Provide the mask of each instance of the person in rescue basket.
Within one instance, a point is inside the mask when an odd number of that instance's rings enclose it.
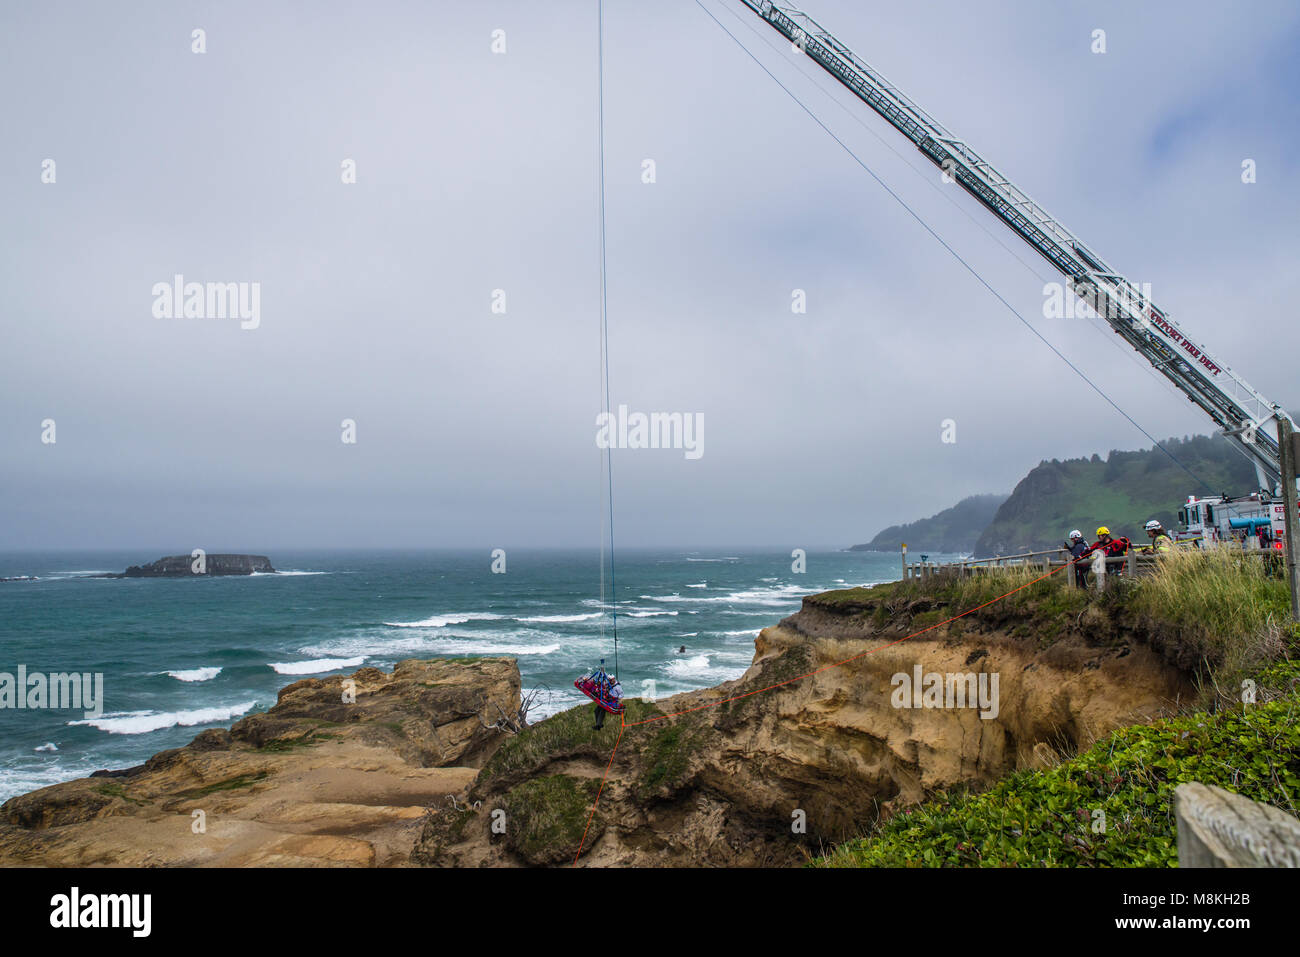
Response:
[[[607,675],[603,671],[599,672],[603,677],[600,693],[616,710],[620,705],[623,692],[621,684],[617,679]],[[595,722],[592,730],[601,730],[605,721],[606,711],[598,702],[594,707]]]

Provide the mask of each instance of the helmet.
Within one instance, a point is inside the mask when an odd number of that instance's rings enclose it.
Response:
[[[1082,539],[1083,535],[1081,531],[1076,529],[1069,532],[1069,538],[1072,540],[1078,539]]]
[[[1108,527],[1104,526],[1101,526],[1097,528],[1096,534],[1099,536],[1105,535],[1109,535],[1110,531]]]
[[[1152,531],[1161,530],[1163,527],[1160,521],[1153,519],[1146,523],[1145,528],[1148,531]]]

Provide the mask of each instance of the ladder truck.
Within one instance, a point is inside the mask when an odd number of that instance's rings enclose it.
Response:
[[[1221,431],[1255,466],[1259,489],[1247,496],[1190,496],[1180,513],[1185,532],[1212,546],[1245,530],[1272,529],[1269,543],[1281,550],[1287,499],[1295,513],[1297,447],[1293,420],[1282,407],[1266,398],[1204,345],[1188,337],[1170,315],[1150,300],[1149,292],[1124,276],[963,140],[956,136],[804,12],[766,0],[739,1],[900,132],[945,174],[945,181],[959,184],[1063,276],[1067,287],[1110,325],[1112,329],[1216,423]]]

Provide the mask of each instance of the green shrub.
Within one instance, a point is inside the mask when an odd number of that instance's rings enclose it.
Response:
[[[1020,771],[980,795],[954,798],[940,793],[919,807],[892,817],[872,836],[843,844],[815,864],[838,867],[961,866],[1176,866],[1176,830],[1172,807],[1173,790],[1181,783],[1199,780],[1297,814],[1300,801],[1300,699],[1294,692],[1272,701],[1209,714],[1199,712],[1147,725],[1122,729],[1075,758],[1047,771]]]

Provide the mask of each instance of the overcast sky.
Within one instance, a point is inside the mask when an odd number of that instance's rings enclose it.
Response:
[[[0,549],[116,548],[266,551],[297,546],[596,546],[600,494],[595,2],[5,4],[0,14]],[[1023,326],[690,0],[605,2],[610,389],[615,406],[703,414],[703,456],[689,460],[681,450],[615,450],[614,506],[620,544],[845,546],[979,492],[1006,492],[1038,461],[1150,443]],[[805,9],[1134,280],[1151,283],[1155,302],[1272,400],[1298,407],[1300,208],[1300,7],[1290,2],[936,2],[893,4],[807,0]],[[734,0],[704,3],[909,205],[1142,426],[1158,437],[1208,431],[1211,424],[1095,321],[1042,318],[1043,282],[1059,279],[889,128]],[[179,273],[188,281],[260,283],[260,322],[155,317],[153,286]],[[791,313],[792,289],[807,291],[807,314]],[[1242,184],[1243,160],[1256,161],[1257,183]],[[356,421],[356,444],[341,441],[343,419]],[[494,289],[506,291],[506,314],[491,312]],[[1107,53],[1091,53],[1095,29],[1105,29]],[[947,418],[956,420],[956,443],[940,441]],[[192,52],[194,29],[206,31],[206,53]]]

